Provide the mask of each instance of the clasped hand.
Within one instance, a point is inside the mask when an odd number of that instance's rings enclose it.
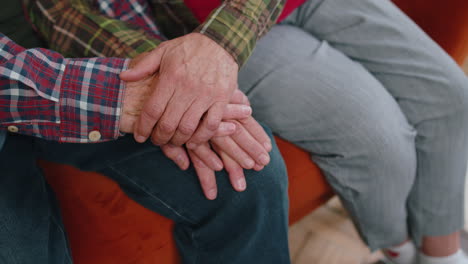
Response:
[[[204,193],[208,199],[215,199],[217,195],[215,172],[225,169],[235,190],[242,191],[247,187],[243,169],[251,169],[260,170],[269,163],[270,158],[268,153],[272,148],[270,139],[261,126],[253,119],[247,97],[237,89],[237,78],[238,66],[230,54],[215,42],[199,33],[193,33],[163,43],[151,52],[142,54],[132,60],[129,69],[121,74],[121,79],[127,82],[120,127],[122,132],[133,133],[136,141],[145,142],[148,138],[155,144],[160,146],[166,156],[172,160],[183,170],[188,169],[191,160],[196,171]]]

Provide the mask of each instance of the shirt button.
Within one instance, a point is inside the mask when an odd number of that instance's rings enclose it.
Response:
[[[89,141],[95,142],[99,141],[101,138],[101,133],[98,131],[94,130],[89,133],[88,138],[91,140]]]
[[[8,126],[8,128],[7,128],[9,132],[13,133],[17,133],[19,131],[18,127],[11,125],[13,126]]]

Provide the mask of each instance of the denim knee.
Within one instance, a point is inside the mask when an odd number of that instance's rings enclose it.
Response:
[[[282,206],[287,205],[288,178],[285,164],[272,135],[271,131],[265,127],[265,129],[269,135],[272,141],[272,150],[270,153],[270,163],[262,170],[257,172],[252,170],[246,171],[245,172],[247,183],[247,188],[244,194],[247,203],[257,203],[260,210],[271,209],[270,206]]]
[[[242,192],[236,192],[226,185],[220,192],[217,199],[208,202],[217,206],[201,218],[191,237],[196,240],[196,244],[203,250],[198,252],[199,258],[214,261],[208,263],[234,263],[228,261],[235,261],[235,263],[290,263],[290,259],[287,242],[288,230],[288,212],[287,177],[285,167],[281,156],[273,140],[273,149],[270,154],[271,158],[270,164],[260,171],[244,170],[248,187]],[[217,252],[222,249],[233,255],[235,259],[224,256],[222,261],[213,259],[213,251]],[[262,250],[252,250],[259,246]]]

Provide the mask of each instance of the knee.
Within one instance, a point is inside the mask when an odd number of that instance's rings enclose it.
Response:
[[[359,131],[349,132],[354,135],[349,141],[351,146],[355,145],[350,152],[355,165],[356,164],[371,171],[372,176],[377,180],[379,175],[385,177],[389,176],[394,177],[404,177],[413,178],[410,176],[416,172],[416,152],[415,143],[416,131],[404,120],[395,116],[364,119],[363,124],[357,126]]]
[[[281,211],[287,215],[288,197],[288,180],[286,168],[282,157],[272,137],[273,148],[270,153],[271,161],[263,170],[257,172],[252,170],[246,171],[245,172],[247,187],[245,191],[236,195],[242,200],[246,202],[244,206],[248,207],[257,212],[263,212],[262,215],[268,211]]]
[[[288,178],[285,164],[280,152],[278,148],[270,131],[268,129],[268,132],[271,138],[273,147],[270,153],[270,163],[262,170],[257,172],[251,170],[246,173],[248,187],[253,194],[253,195],[264,196],[275,196],[271,194],[277,194],[277,197],[282,197],[283,200],[287,194]]]

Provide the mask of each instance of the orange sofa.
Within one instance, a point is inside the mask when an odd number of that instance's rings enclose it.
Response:
[[[132,263],[145,264],[150,263],[171,264],[180,263],[171,231],[174,225],[170,220],[148,210],[129,199],[120,189],[116,183],[96,173],[81,172],[72,167],[45,162],[41,162],[49,182],[56,193],[61,205],[64,222],[69,238],[75,264],[125,264]],[[468,53],[468,1],[463,0],[440,1],[436,0],[394,0],[397,4],[419,24],[461,64]],[[289,189],[290,199],[290,224],[295,222],[329,199],[333,194],[316,165],[311,162],[307,153],[278,138],[278,144],[288,168],[290,185]]]

